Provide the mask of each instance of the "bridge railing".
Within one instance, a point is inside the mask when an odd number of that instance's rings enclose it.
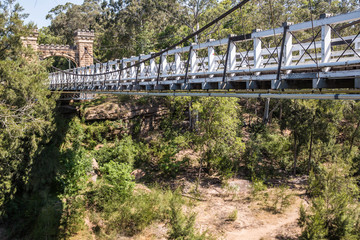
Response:
[[[315,88],[328,87],[321,79],[330,78],[336,78],[342,70],[342,77],[355,79],[354,87],[360,87],[359,75],[360,55],[360,24],[355,24],[360,18],[360,11],[334,16],[323,15],[321,19],[297,24],[286,23],[281,27],[264,31],[255,30],[250,34],[225,38],[173,49],[155,58],[151,58],[152,54],[136,56],[81,68],[71,69],[64,72],[56,72],[49,75],[51,90],[96,90],[100,89],[115,90],[149,90],[162,89],[175,90],[198,89],[222,89],[226,88],[243,89],[268,88],[274,89],[283,88]],[[342,29],[346,29],[345,37],[343,35]],[[287,80],[298,80],[298,82],[285,81]],[[307,36],[307,41],[300,40]]]

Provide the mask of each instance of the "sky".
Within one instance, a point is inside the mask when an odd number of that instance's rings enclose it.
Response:
[[[35,23],[38,27],[39,28],[50,25],[50,21],[46,20],[46,16],[51,9],[58,5],[63,5],[68,2],[70,2],[76,4],[82,4],[84,0],[17,0],[17,4],[18,2],[24,9],[24,13],[26,13],[30,14],[28,18],[24,20],[26,24],[27,23],[31,21]]]

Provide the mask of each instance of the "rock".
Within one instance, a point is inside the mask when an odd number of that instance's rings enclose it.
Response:
[[[143,116],[161,116],[168,113],[167,108],[159,105],[140,105],[124,104],[120,106],[116,103],[109,102],[105,102],[105,103],[92,107],[86,109],[83,114],[85,121],[106,120],[114,120],[119,119],[128,120],[136,117]]]
[[[145,177],[145,172],[143,170],[139,169],[135,169],[131,174],[133,176],[134,176],[136,181],[137,181],[143,177],[144,175]]]
[[[230,180],[227,182],[229,190],[232,190],[238,192],[245,192],[243,193],[249,192],[251,188],[251,184],[250,181],[241,179],[232,179],[234,180]]]
[[[93,158],[92,161],[92,166],[93,170],[90,173],[91,177],[91,181],[95,183],[97,179],[99,171],[99,166],[95,158]]]

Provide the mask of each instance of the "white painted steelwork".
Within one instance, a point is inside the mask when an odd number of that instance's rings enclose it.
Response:
[[[151,54],[132,57],[70,70],[56,72],[49,75],[51,90],[85,91],[114,90],[110,93],[132,90],[123,94],[137,94],[150,95],[138,91],[171,90],[181,90],[244,89],[304,89],[337,88],[341,89],[360,88],[360,37],[358,33],[348,36],[338,37],[332,28],[341,23],[350,23],[360,19],[360,10],[349,13],[307,22],[292,25],[288,23],[284,25],[288,28],[284,38],[284,50],[280,46],[267,48],[264,43],[267,40],[273,40],[274,32],[278,39],[282,38],[284,31],[284,27],[262,31],[257,30],[248,35],[240,36],[230,36],[224,39],[209,41],[181,48],[177,48],[167,51],[160,57],[150,59],[152,55]],[[314,31],[318,38],[304,43],[299,43],[296,35],[304,31]],[[281,50],[283,54],[279,78],[277,80],[278,66]],[[204,93],[204,96],[217,96],[221,93]],[[135,66],[131,66],[146,59],[148,60]],[[246,93],[238,96],[253,96]],[[270,95],[280,98],[284,98],[277,95]],[[251,50],[245,47],[251,45]],[[179,92],[178,95],[187,95]],[[345,98],[349,95],[339,96]]]

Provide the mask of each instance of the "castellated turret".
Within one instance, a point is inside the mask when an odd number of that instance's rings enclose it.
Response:
[[[92,65],[93,63],[93,44],[95,37],[94,31],[92,30],[79,29],[74,32],[74,40],[77,50],[77,57],[79,62],[79,66],[85,66]]]

